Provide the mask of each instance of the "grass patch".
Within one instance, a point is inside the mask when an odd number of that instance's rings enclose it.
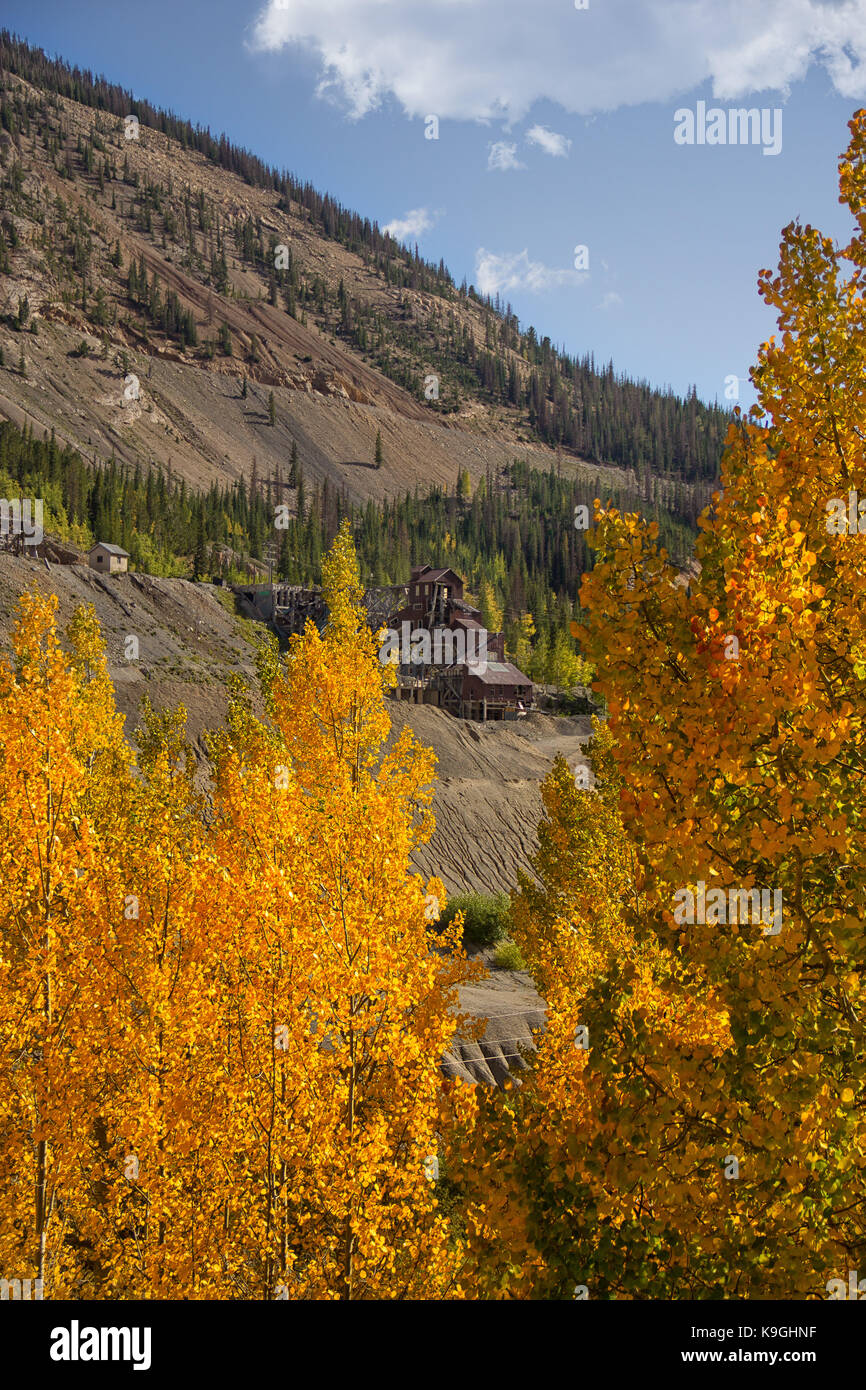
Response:
[[[267,630],[263,624],[247,617],[240,610],[234,590],[213,586],[213,596],[237,625],[241,635],[250,646],[257,648],[260,640],[260,634]]]
[[[513,940],[505,940],[500,942],[497,947],[493,962],[495,968],[513,971],[522,971],[526,969],[526,964],[518,946]]]

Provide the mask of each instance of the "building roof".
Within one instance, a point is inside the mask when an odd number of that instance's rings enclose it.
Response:
[[[413,569],[410,583],[415,583],[421,580],[425,582],[437,581],[448,575],[453,576],[458,582],[462,582],[454,570],[450,568],[445,568],[433,569],[426,565]]]
[[[96,550],[100,548],[116,556],[129,558],[129,553],[118,546],[110,543],[99,541],[91,548],[88,554],[92,554]]]
[[[484,663],[473,660],[459,664],[465,668],[467,674],[476,676],[484,683],[490,685],[523,685],[532,686],[533,681],[512,664],[505,662],[488,661],[484,670]]]

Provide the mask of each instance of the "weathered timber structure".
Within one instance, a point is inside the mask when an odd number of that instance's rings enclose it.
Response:
[[[505,659],[504,634],[485,631],[480,610],[465,602],[463,579],[452,570],[423,565],[412,568],[406,603],[393,614],[390,626],[430,635],[429,643],[417,642],[415,658],[405,661],[401,643],[397,697],[441,706],[459,717],[484,720],[522,718],[535,704],[534,685],[528,677]]]
[[[302,634],[308,621],[312,622],[318,631],[322,631],[327,620],[327,607],[321,589],[305,590],[299,586],[283,585],[273,585],[271,621],[279,636],[286,639],[293,635]]]
[[[327,605],[320,587],[309,588],[277,582],[270,585],[234,585],[235,592],[245,600],[259,618],[270,623],[281,638],[285,639],[303,632],[308,621],[312,621],[319,632],[323,631],[328,615]],[[389,623],[395,604],[406,591],[406,586],[387,586],[364,590],[363,601],[370,626],[375,631]]]
[[[483,626],[481,612],[465,601],[463,579],[452,569],[423,565],[413,567],[408,585],[368,588],[363,597],[368,623],[375,633],[385,628],[391,635],[397,680],[393,693],[395,698],[440,706],[458,717],[483,720],[520,718],[536,705],[534,682],[506,659],[503,633],[488,633]],[[271,625],[283,640],[302,632],[310,620],[321,633],[327,621],[327,606],[320,588],[307,589],[279,582],[269,585],[235,585],[235,590],[254,614]]]

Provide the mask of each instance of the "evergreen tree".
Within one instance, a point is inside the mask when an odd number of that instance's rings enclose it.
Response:
[[[198,523],[197,536],[193,562],[193,581],[201,580],[205,572],[207,561],[206,540],[203,517],[200,513]]]
[[[381,434],[381,430],[377,428],[374,459],[376,468],[381,468],[383,460],[383,450]]]
[[[305,507],[305,492],[303,471],[300,465],[297,465],[297,516],[298,522],[302,521],[304,517]]]
[[[292,562],[291,549],[288,529],[281,531],[280,544],[278,558],[277,568],[279,576],[283,579],[287,580],[291,578],[293,569]]]

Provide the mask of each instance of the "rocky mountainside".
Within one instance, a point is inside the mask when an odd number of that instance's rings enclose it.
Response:
[[[362,298],[376,316],[408,323],[446,310],[432,296],[391,287],[361,257],[318,235],[298,209],[279,210],[276,195],[253,187],[155,130],[140,127],[138,140],[125,140],[124,123],[58,97],[49,115],[65,150],[96,139],[103,159],[121,172],[107,182],[78,168],[78,155],[58,168],[48,156],[49,134],[6,135],[1,158],[20,169],[17,196],[4,198],[6,272],[0,289],[1,412],[17,423],[52,429],[86,456],[148,466],[160,462],[197,489],[251,475],[254,458],[260,479],[285,466],[294,440],[309,482],[328,480],[355,500],[378,498],[434,483],[453,489],[459,469],[475,477],[511,461],[517,451],[539,467],[550,467],[552,450],[521,437],[520,422],[507,411],[469,401],[456,414],[443,414],[379,372],[363,354],[337,339],[332,313],[319,311],[320,288]],[[291,247],[294,274],[312,288],[310,308],[294,318],[281,303],[268,303],[268,275],[232,253],[230,227],[249,222],[277,244]],[[195,323],[195,347],[160,331],[126,292],[130,262],[143,269],[163,302],[171,294]],[[453,309],[464,327],[483,342],[481,307],[469,299]],[[221,292],[203,270],[218,244],[223,248],[227,276]],[[6,77],[22,102],[41,106],[45,99],[26,83]],[[164,229],[184,227],[186,199],[197,209],[188,242]],[[160,214],[141,216],[142,192],[159,188]],[[35,333],[15,332],[19,307],[25,299]],[[383,467],[374,468],[376,432],[382,433]],[[269,393],[274,393],[275,424],[269,418]]]
[[[327,482],[356,501],[437,485],[453,489],[458,473],[493,474],[519,454],[529,465],[589,478],[600,489],[629,486],[692,523],[715,477],[726,412],[614,377],[613,369],[566,357],[518,323],[509,306],[483,299],[365,220],[229,144],[2,34],[0,42],[0,411],[20,424],[51,429],[91,458],[168,468],[198,489],[251,477],[254,459],[260,481],[283,469],[294,441],[309,484]],[[382,467],[374,467],[377,435],[381,438]]]

